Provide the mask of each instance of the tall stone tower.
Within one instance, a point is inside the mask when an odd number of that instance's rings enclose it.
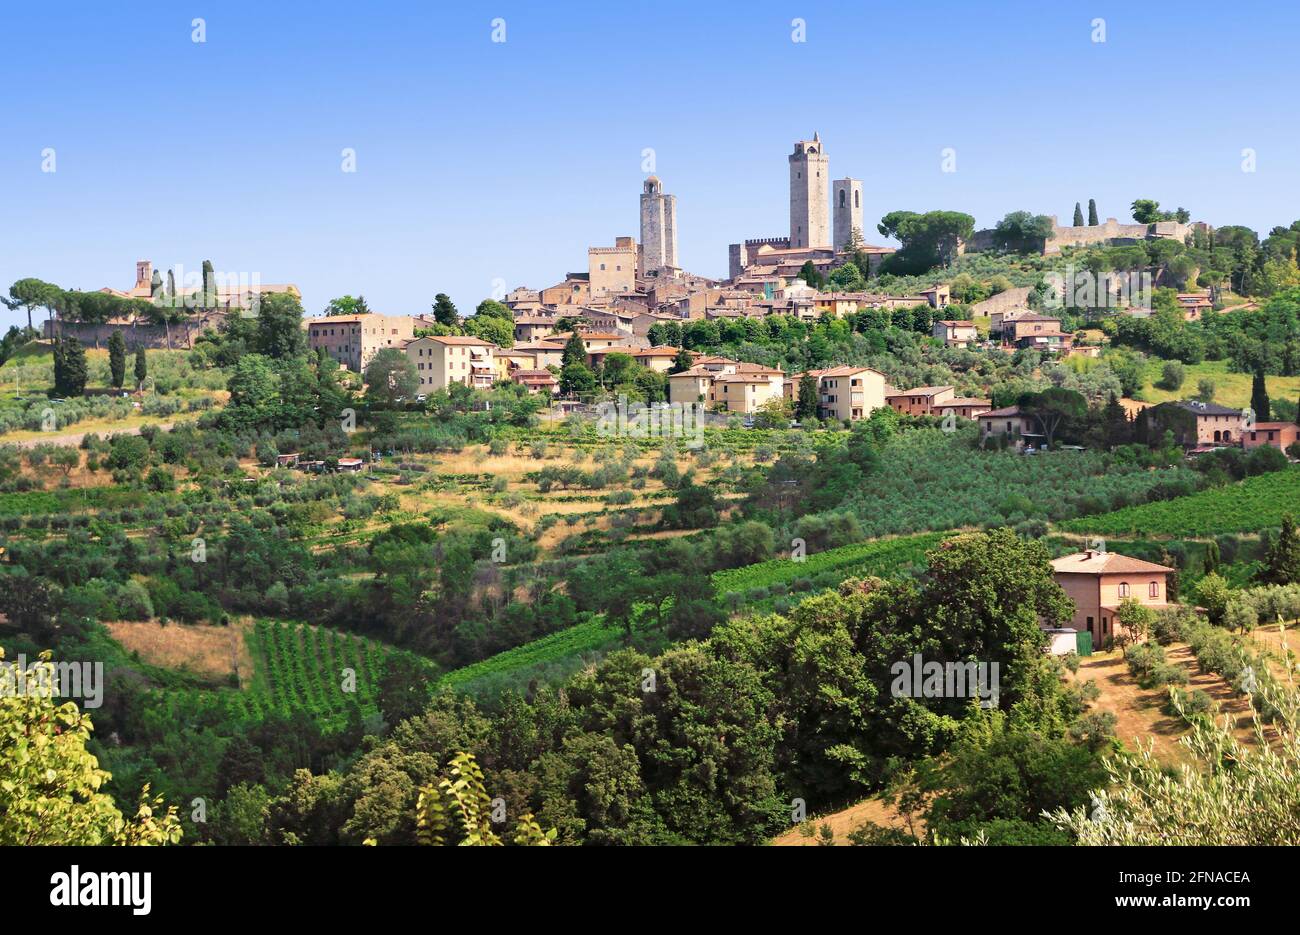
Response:
[[[640,239],[639,272],[644,275],[663,268],[678,268],[678,257],[676,239],[676,196],[663,194],[661,181],[653,174],[645,181],[640,199]]]
[[[832,183],[832,200],[834,247],[837,251],[845,249],[850,242],[852,231],[856,229],[861,237],[863,234],[862,181],[850,178],[840,179]]]
[[[790,172],[790,248],[828,248],[832,245],[828,229],[829,211],[827,200],[829,177],[829,161],[816,132],[812,141],[796,141],[793,153],[788,157]]]

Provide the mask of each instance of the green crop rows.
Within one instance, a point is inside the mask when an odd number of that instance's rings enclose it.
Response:
[[[1147,503],[1096,516],[1076,519],[1058,525],[1064,531],[1103,536],[1138,535],[1183,536],[1204,536],[1231,533],[1248,533],[1279,525],[1284,512],[1300,513],[1300,468],[1292,468],[1247,479],[1241,482],[1170,500]]]
[[[799,578],[815,579],[831,571],[841,578],[857,575],[890,575],[908,567],[923,565],[926,552],[935,547],[947,533],[925,533],[910,536],[859,543],[808,555],[801,561],[777,559],[715,573],[712,578],[720,595],[730,592],[744,592],[754,588],[769,588],[775,584],[787,584]]]

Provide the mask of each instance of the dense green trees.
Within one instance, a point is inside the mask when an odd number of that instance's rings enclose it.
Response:
[[[257,317],[257,343],[260,354],[273,359],[286,359],[302,354],[306,349],[306,335],[302,326],[303,310],[297,297],[289,293],[273,293],[261,297]]]
[[[993,236],[994,243],[999,249],[1016,252],[1038,252],[1042,250],[1043,245],[1052,235],[1052,223],[1050,218],[1044,215],[1034,215],[1025,211],[1016,211],[1008,214],[995,225]],[[1076,216],[1080,212],[1076,204]]]
[[[369,314],[370,310],[364,296],[353,297],[349,294],[330,300],[323,312],[324,316],[349,316]]]
[[[886,261],[889,272],[917,273],[939,265],[946,265],[957,255],[957,242],[969,239],[974,229],[974,217],[960,212],[936,211],[919,214],[909,211],[895,211],[885,214],[877,228],[883,236],[898,238],[903,247]]]
[[[366,395],[367,401],[378,408],[395,408],[402,400],[413,399],[420,387],[420,378],[415,365],[404,352],[395,348],[381,348],[373,357],[365,369]]]
[[[165,809],[160,797],[150,797],[147,785],[142,791],[137,815],[125,818],[103,787],[109,776],[86,749],[92,730],[91,719],[73,703],[58,704],[44,691],[7,692],[0,699],[0,846],[69,845],[143,845],[176,843],[182,834],[174,806]],[[48,652],[26,670],[25,677],[36,685],[43,669],[47,685],[58,679]]]

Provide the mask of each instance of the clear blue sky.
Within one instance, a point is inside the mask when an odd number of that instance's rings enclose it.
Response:
[[[652,147],[666,190],[677,195],[681,265],[705,275],[726,275],[726,244],[744,237],[782,235],[788,228],[786,156],[793,141],[820,131],[834,176],[864,179],[868,239],[887,210],[963,209],[985,227],[1017,208],[1069,218],[1075,202],[1095,197],[1101,214],[1126,220],[1134,197],[1152,197],[1218,225],[1241,222],[1262,231],[1300,218],[1296,48],[1300,14],[1291,3],[973,2],[600,3],[200,3],[4,3],[0,13],[5,52],[0,95],[0,284],[28,275],[81,289],[130,286],[136,259],[259,274],[263,282],[296,282],[312,315],[334,295],[363,293],[377,312],[418,314],[443,290],[468,312],[497,280],[541,288],[586,265],[586,247],[636,232],[642,149]],[[1241,172],[1241,150],[1257,150],[1258,172]],[[957,172],[939,171],[944,147],[957,150]],[[506,43],[491,42],[493,17],[506,19]],[[340,171],[344,147],[356,149],[357,172]],[[195,16],[206,19],[206,43],[190,41]],[[806,43],[790,41],[794,17],[806,20]],[[1106,43],[1091,42],[1096,17],[1106,19]],[[45,148],[55,150],[56,173],[40,171]]]

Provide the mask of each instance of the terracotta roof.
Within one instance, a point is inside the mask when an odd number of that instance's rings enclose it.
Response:
[[[980,414],[979,419],[988,418],[1015,417],[1020,415],[1020,410],[1018,406],[1010,406]]]
[[[1075,574],[1076,573],[1117,573],[1174,572],[1172,568],[1117,553],[1091,551],[1072,554],[1051,561],[1054,572]]]
[[[952,385],[941,385],[939,386],[928,386],[916,387],[911,389],[898,391],[892,395],[901,396],[933,396],[939,393],[953,390]]]
[[[456,346],[470,346],[497,347],[492,343],[476,337],[464,336],[427,336],[427,339],[442,344]]]
[[[716,382],[732,383],[730,382],[743,383],[766,384],[770,381],[768,375],[748,373],[732,373],[720,375],[714,378]]]

